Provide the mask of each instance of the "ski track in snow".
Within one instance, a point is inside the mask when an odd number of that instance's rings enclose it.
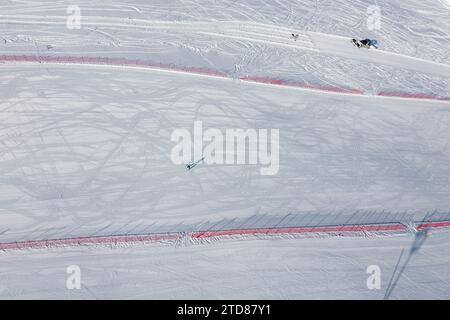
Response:
[[[28,63],[32,62],[41,63],[81,64],[89,65],[90,64],[130,67],[155,68],[162,70],[191,73],[191,74],[206,75],[216,77],[233,78],[216,70],[201,68],[177,66],[165,65],[161,63],[151,63],[143,61],[136,61],[125,59],[118,59],[103,57],[86,57],[54,56],[14,56],[0,55],[0,63]],[[264,77],[248,76],[238,78],[239,80],[298,88],[350,94],[365,94],[360,90],[352,88],[342,88],[330,86],[310,85],[280,79]],[[422,93],[394,92],[379,92],[377,96],[404,98],[409,99],[422,99],[442,101],[450,101],[450,97],[438,97]],[[435,66],[443,72],[446,72],[444,66]],[[424,68],[427,68],[426,60],[421,62],[425,62]],[[436,72],[432,70],[427,70],[430,72]]]
[[[162,21],[152,21],[137,19],[130,20],[122,19],[122,24],[113,18],[101,17],[86,17],[82,20],[84,25],[90,27],[104,27],[115,30],[121,30],[125,28],[151,30],[175,30],[179,32],[209,35],[213,37],[220,37],[251,42],[268,44],[274,46],[293,48],[299,50],[314,51],[329,55],[336,55],[342,57],[380,64],[384,64],[400,68],[404,68],[440,76],[450,77],[450,65],[407,56],[407,55],[391,53],[380,49],[358,50],[349,44],[349,38],[312,32],[303,32],[286,28],[281,28],[274,25],[269,25],[246,22],[235,22],[231,21],[217,22],[184,22]],[[0,19],[3,24],[34,25],[54,25],[59,26],[63,24],[68,17],[63,16],[57,17],[49,17],[45,20],[39,19],[35,16],[18,16],[12,19],[8,16],[0,15]],[[299,37],[295,42],[289,38],[290,32],[296,33]]]
[[[18,223],[7,223],[8,228],[0,236],[3,241],[34,240],[108,234],[141,234],[162,231],[164,222],[175,231],[192,226],[189,230],[200,230],[199,222],[208,222],[208,229],[220,229],[221,219],[236,217],[235,206],[243,208],[243,216],[266,217],[266,227],[272,226],[289,213],[315,210],[323,224],[344,224],[345,220],[336,223],[340,211],[354,212],[360,209],[375,208],[382,198],[386,212],[376,209],[371,222],[383,222],[383,215],[393,218],[396,212],[411,211],[424,215],[434,210],[447,211],[447,151],[442,147],[448,144],[448,103],[431,100],[380,98],[332,93],[327,95],[313,90],[296,90],[287,96],[278,86],[231,81],[223,78],[160,70],[140,69],[93,65],[86,68],[68,64],[32,64],[3,65],[14,73],[2,76],[12,96],[0,105],[4,121],[0,130],[5,148],[2,153],[3,184],[9,191],[2,194],[4,218]],[[273,177],[263,177],[256,174],[257,167],[214,167],[202,166],[187,176],[166,158],[171,149],[170,132],[180,126],[189,128],[195,119],[203,119],[202,114],[208,114],[207,125],[219,128],[236,127],[278,127],[282,129],[281,152],[281,173]],[[202,94],[204,105],[197,105],[197,86],[208,88]],[[287,226],[311,226],[312,220],[291,221]],[[369,214],[364,212],[359,215],[359,223],[368,222]],[[359,120],[349,127],[334,124],[355,122],[355,115]],[[434,166],[422,167],[432,159],[437,162]],[[102,98],[97,101],[85,100],[92,95]],[[410,121],[421,123],[411,131]],[[257,223],[250,219],[244,223],[249,227]],[[41,88],[30,95],[29,87]],[[43,216],[41,212],[51,212],[53,217]],[[15,77],[28,81],[17,84]],[[270,214],[280,214],[270,222]],[[418,146],[424,151],[419,154],[414,150]],[[21,219],[8,219],[10,213]],[[109,98],[107,92],[118,92]],[[408,161],[410,152],[416,157]],[[307,196],[299,197],[299,189]],[[137,218],[130,222],[128,214]],[[88,214],[95,208],[96,216]],[[95,71],[97,77],[87,77]],[[310,148],[318,143],[322,148]]]
[[[15,250],[44,249],[60,247],[93,246],[106,245],[124,246],[122,245],[133,245],[141,243],[148,244],[154,244],[177,245],[188,241],[192,243],[208,243],[222,239],[239,239],[241,240],[254,238],[267,239],[268,237],[305,236],[313,237],[348,236],[354,237],[361,236],[372,236],[395,235],[418,232],[450,227],[450,221],[440,221],[438,222],[421,222],[414,225],[394,224],[350,225],[311,227],[266,228],[254,229],[237,229],[206,231],[197,231],[187,233],[183,232],[164,234],[130,235],[120,235],[89,237],[68,238],[62,239],[50,239],[30,241],[24,241],[4,243],[0,243],[0,250],[7,251]]]
[[[100,246],[96,248],[86,247],[40,250],[23,250],[5,253],[0,251],[0,259],[6,256],[7,262],[0,264],[0,272],[3,276],[0,291],[3,299],[183,299],[383,299],[398,260],[400,267],[406,266],[403,258],[399,262],[399,254],[404,251],[409,263],[390,294],[390,299],[415,299],[426,298],[445,299],[449,297],[448,252],[449,232],[421,233],[426,241],[419,246],[415,244],[417,238],[411,234],[393,237],[359,238],[306,238],[301,241],[261,239],[242,242],[225,241],[212,245],[192,245],[180,243],[176,246],[161,246],[143,245],[131,247],[119,245],[113,249]],[[82,288],[78,290],[66,290],[66,267],[73,264],[79,265],[81,269]],[[366,268],[375,264],[381,269],[381,290],[368,290]],[[413,248],[417,253],[409,253]]]
[[[1,6],[0,23],[6,31],[2,36],[4,41],[0,61],[18,63],[43,62],[50,68],[53,63],[90,65],[99,64],[117,67],[141,67],[194,74],[210,77],[223,77],[261,84],[322,91],[337,95],[348,94],[363,95],[368,98],[390,99],[395,97],[413,100],[431,100],[445,104],[450,100],[445,89],[450,88],[448,57],[444,49],[439,62],[431,61],[427,55],[416,50],[418,57],[380,50],[358,50],[349,44],[349,38],[331,34],[325,25],[319,30],[309,27],[320,15],[315,7],[303,7],[313,15],[302,15],[310,20],[307,24],[295,19],[292,13],[299,9],[302,5],[280,1],[273,5],[291,9],[286,20],[279,20],[278,11],[265,4],[255,9],[252,5],[230,3],[225,11],[208,11],[208,21],[190,10],[192,4],[188,1],[174,2],[160,8],[144,3],[127,4],[109,2],[99,6],[81,2],[83,26],[81,30],[69,30],[64,27],[67,19],[65,2],[56,3],[37,1],[30,1]],[[314,65],[317,58],[329,73],[333,64],[351,61],[348,68],[341,65],[341,69],[352,70],[355,65],[359,71],[368,62],[368,68],[378,70],[373,74],[382,78],[387,71],[402,70],[392,78],[400,87],[388,86],[390,80],[383,79],[378,88],[365,86],[363,74],[351,80],[344,76],[341,80],[335,81]],[[292,61],[293,65],[304,68],[305,73],[300,73],[300,77],[292,73],[289,65],[278,67],[273,58],[279,56],[278,49],[284,49],[288,57],[297,53],[300,57]],[[339,16],[346,10],[342,23],[366,4],[359,0],[349,7],[345,4],[333,13]],[[268,75],[258,69],[253,69],[252,65],[260,65],[258,58],[262,56],[267,65],[272,65],[275,72]],[[387,49],[390,44],[382,36],[397,24],[390,19],[377,37]],[[427,85],[427,91],[405,91],[404,88],[412,88],[416,81]],[[118,149],[113,149],[102,162],[97,172],[101,171]],[[214,55],[221,52],[225,61],[231,60],[222,66]],[[434,54],[438,52],[432,41],[426,48]],[[180,58],[185,50],[195,55],[187,54],[186,60]],[[296,41],[289,37],[291,32],[299,35]],[[53,232],[44,230],[42,236],[49,237]],[[402,31],[394,36],[403,37],[406,31]],[[88,179],[83,186],[89,186],[93,180]],[[340,27],[329,22],[332,27],[339,31]],[[127,58],[134,51],[136,59]],[[61,128],[57,132],[65,139]],[[70,152],[77,154],[73,145]],[[411,72],[420,75],[411,78]],[[157,61],[148,58],[152,54]],[[171,53],[170,47],[178,48]],[[109,225],[98,230],[109,229]],[[187,45],[183,38],[190,40]],[[205,8],[201,3],[197,8]],[[90,56],[80,56],[81,52]],[[111,56],[98,56],[106,53]],[[383,19],[389,19],[389,13]],[[304,66],[299,65],[303,59]],[[435,36],[441,41],[442,37]]]
[[[450,173],[450,35],[448,2],[376,1],[382,11],[381,29],[367,30],[365,14],[373,0],[275,1],[135,0],[131,1],[76,1],[83,13],[81,30],[66,29],[68,1],[12,0],[0,4],[0,260],[0,297],[8,297],[146,297],[255,297],[259,298],[328,297],[382,298],[382,293],[367,290],[365,268],[374,263],[382,265],[384,287],[400,252],[429,231],[433,233],[391,297],[445,297],[449,295],[448,256]],[[261,176],[256,166],[198,166],[190,173],[170,163],[171,131],[180,128],[190,129],[195,120],[202,120],[207,128],[280,128],[280,172],[274,177]],[[75,262],[85,266],[85,290],[71,294],[59,282],[65,267]],[[375,37],[380,42],[380,50],[355,49],[349,38]],[[105,252],[102,246],[127,247]],[[211,242],[217,246],[194,246]],[[289,34],[300,34],[296,42]]]
[[[10,38],[7,31],[3,36],[7,44],[2,53],[14,54],[37,50],[38,55],[75,55],[108,56],[114,58],[126,56],[131,60],[151,61],[214,70],[237,78],[250,77],[278,79],[303,86],[337,88],[347,86],[359,91],[385,95],[401,94],[406,97],[437,97],[447,100],[450,90],[449,66],[450,54],[443,37],[429,35],[429,42],[421,48],[423,35],[416,31],[402,47],[392,41],[397,38],[404,39],[409,30],[399,30],[402,26],[388,17],[390,12],[384,12],[383,19],[389,19],[374,36],[381,41],[385,50],[361,51],[347,44],[352,32],[342,32],[341,26],[345,24],[350,31],[356,28],[348,25],[351,16],[356,20],[355,14],[365,10],[364,1],[359,1],[350,6],[346,4],[337,7],[334,3],[320,3],[324,7],[333,6],[333,17],[326,16],[326,11],[318,13],[315,7],[281,1],[271,5],[263,4],[259,8],[237,3],[224,4],[228,10],[224,12],[207,11],[208,21],[189,10],[184,9],[187,4],[182,2],[166,4],[160,8],[143,3],[134,6],[111,3],[98,7],[89,3],[83,6],[83,22],[86,28],[78,31],[64,30],[66,18],[64,5],[39,2],[5,8],[1,21],[5,27],[14,30]],[[273,6],[298,13],[297,20],[292,20],[292,15],[279,17],[279,12]],[[341,17],[341,24],[325,23],[323,13],[327,19]],[[427,11],[431,18],[435,13],[426,4],[415,4]],[[312,28],[315,19],[321,20],[322,31]],[[301,35],[297,42],[289,37],[292,31]],[[383,8],[396,7],[395,3],[383,3]],[[409,7],[405,5],[403,14],[406,19]],[[409,42],[418,44],[416,48],[409,48]],[[242,10],[250,12],[256,10],[255,14],[246,15]],[[94,36],[93,32],[99,32],[105,36]],[[436,8],[436,18],[439,22],[439,10]],[[400,54],[398,47],[403,49],[407,54]],[[39,16],[43,11],[46,15],[44,20]],[[46,49],[46,45],[54,46],[50,51]],[[283,59],[278,58],[283,48]],[[204,8],[199,2],[196,8]],[[435,46],[437,42],[440,46],[439,51]],[[439,63],[434,62],[439,55]],[[330,35],[334,33],[347,36]],[[24,38],[19,34],[28,34]],[[169,15],[167,8],[172,8]]]

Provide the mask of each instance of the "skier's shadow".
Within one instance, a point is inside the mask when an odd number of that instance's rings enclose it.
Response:
[[[388,286],[383,299],[387,300],[389,298],[408,264],[413,255],[418,252],[428,236],[428,229],[424,229],[418,231],[415,235],[415,237],[409,251],[408,256],[403,264],[396,277],[396,273],[398,268],[404,252],[403,248],[401,252],[395,268]]]

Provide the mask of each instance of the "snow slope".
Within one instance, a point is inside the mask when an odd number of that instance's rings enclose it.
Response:
[[[129,233],[144,233],[167,224],[177,231],[185,225],[251,216],[299,214],[310,211],[329,215],[325,220],[329,222],[342,212],[348,214],[363,210],[416,213],[419,220],[432,211],[445,211],[448,207],[450,151],[447,147],[450,128],[449,102],[429,101],[339,94],[258,84],[206,76],[123,67],[37,64],[5,66],[2,81],[8,89],[8,100],[2,103],[3,128],[2,183],[5,189],[2,195],[2,216],[5,220],[1,240],[36,239],[87,235]],[[171,132],[178,128],[192,129],[194,120],[203,120],[204,128],[280,128],[280,170],[275,176],[262,176],[258,165],[203,165],[190,172],[171,162],[170,153],[175,144],[171,140]]]
[[[228,241],[207,245],[153,246],[138,246],[118,248],[99,247],[93,248],[88,247],[0,253],[0,259],[9,263],[0,263],[0,296],[5,299],[31,299],[35,298],[54,299],[226,299],[383,299],[388,288],[392,287],[388,299],[449,299],[449,232],[430,233],[421,248],[411,255],[415,236],[405,236],[373,238],[287,239]],[[82,286],[80,290],[66,290],[67,267],[74,264],[80,265]],[[380,289],[369,290],[366,283],[369,276],[367,268],[373,265],[379,265],[381,278]]]
[[[408,92],[447,97],[450,90],[448,66],[450,62],[448,10],[441,2],[429,3],[415,1],[405,4],[401,1],[379,1],[375,4],[381,9],[381,29],[367,30],[367,9],[374,4],[370,1],[286,1],[257,1],[239,2],[228,0],[217,3],[210,1],[135,1],[131,2],[103,1],[100,6],[88,1],[77,2],[81,9],[83,28],[77,31],[65,28],[67,18],[65,1],[53,2],[38,1],[18,2],[2,6],[0,18],[3,27],[1,51],[9,54],[29,52],[42,55],[53,55],[125,57],[130,59],[168,63],[184,66],[214,69],[237,78],[248,75],[253,76],[279,78],[303,84],[354,88],[372,94],[393,91]],[[372,59],[373,53],[349,54],[350,47],[343,48],[343,43],[324,46],[323,41],[331,38],[335,40],[368,37],[376,38],[380,44],[380,49],[401,56],[377,52],[378,59]],[[302,36],[295,42],[289,38],[292,31]],[[409,57],[423,59],[411,63]]]
[[[89,237],[237,229],[401,223],[408,226],[423,221],[448,221],[450,186],[450,70],[449,11],[443,2],[401,1],[377,1],[382,11],[382,28],[367,32],[364,15],[371,1],[297,1],[218,1],[135,1],[131,2],[104,1],[101,5],[79,0],[83,26],[79,31],[65,28],[67,1],[0,1],[0,244],[22,241]],[[407,248],[417,234],[413,229],[409,235],[368,238],[271,239],[245,241],[239,237],[216,243],[188,246],[159,245],[113,249],[97,247],[8,251],[0,254],[0,298],[46,297],[83,298],[167,297],[318,298],[382,298],[385,292],[368,290],[364,283],[366,263],[373,259],[389,274],[401,249]],[[191,129],[199,119],[205,128],[275,128],[280,130],[280,169],[275,176],[261,176],[259,165],[201,165],[189,172],[170,160],[172,131],[182,128]],[[444,229],[426,239],[430,249],[410,261],[418,263],[404,270],[416,279],[413,283],[399,281],[392,298],[448,297],[448,273],[442,271],[449,258],[444,254],[449,232]],[[89,274],[85,290],[74,293],[59,287],[66,276],[63,264],[76,263],[96,272]],[[350,45],[349,37],[377,37],[381,50],[359,50]],[[228,266],[231,273],[221,286],[202,287],[197,281],[211,281]],[[334,268],[337,283],[330,285],[321,279]],[[148,293],[145,288],[156,279],[160,289]],[[244,274],[252,274],[247,283],[237,281]],[[22,279],[28,273],[39,275],[33,280]],[[300,34],[297,42],[290,38],[291,31]],[[192,262],[187,273],[183,268],[186,261]],[[208,265],[224,267],[211,271]],[[148,264],[155,259],[155,271]],[[137,269],[129,271],[128,261]]]

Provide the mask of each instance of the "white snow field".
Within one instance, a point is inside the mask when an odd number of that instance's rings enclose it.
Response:
[[[414,239],[413,235],[379,238],[333,238],[230,241],[211,245],[187,246],[139,246],[119,248],[82,248],[51,249],[39,251],[20,251],[0,254],[1,296],[5,299],[25,299],[29,298],[60,299],[246,299],[361,299],[383,299],[389,284],[393,288],[387,296],[391,299],[449,299],[449,232],[434,233],[428,238],[418,252],[410,256],[410,249]],[[66,290],[67,266],[80,265],[82,289],[78,290]],[[381,271],[381,290],[369,290],[366,283],[369,276],[365,269],[373,265],[378,265]]]
[[[360,1],[340,0],[216,1],[160,0],[100,1],[67,1],[0,0],[0,299],[46,298],[81,299],[173,298],[314,299],[450,299],[450,14],[448,1]],[[279,130],[279,165],[274,175],[261,175],[262,164],[200,164],[191,170],[172,161],[173,133],[184,128],[191,131],[200,120],[204,128],[224,131],[229,128]],[[81,289],[67,289],[67,266],[78,265],[81,271]],[[358,49],[350,44],[350,38],[377,38],[380,49]],[[380,269],[380,287],[372,288],[368,282],[373,265]],[[65,24],[79,8],[80,29]],[[374,11],[380,13],[379,25],[372,29],[368,24]]]

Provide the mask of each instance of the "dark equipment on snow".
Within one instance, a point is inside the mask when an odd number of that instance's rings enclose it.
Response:
[[[377,40],[372,39],[365,38],[367,39],[360,40],[352,39],[351,41],[356,47],[361,48],[361,47],[366,48],[378,48],[377,44],[378,44]]]
[[[196,166],[206,158],[204,157],[202,157],[202,158],[194,162],[189,162],[191,163],[186,164],[186,169],[189,170],[193,169]]]

